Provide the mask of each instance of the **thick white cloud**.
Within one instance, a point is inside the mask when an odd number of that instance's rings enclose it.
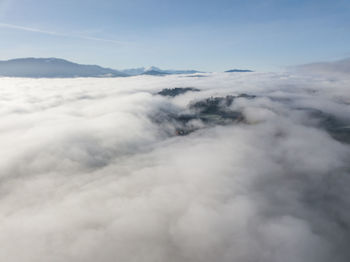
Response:
[[[349,261],[350,222],[350,149],[349,145],[333,138],[312,115],[319,110],[346,123],[350,122],[350,78],[327,79],[285,74],[251,74],[213,74],[200,78],[179,76],[102,79],[0,79],[0,142],[1,146],[0,179],[0,261],[16,262],[117,261],[182,261],[292,261]],[[186,136],[169,136],[170,123],[159,124],[151,120],[161,111],[184,112],[191,101],[212,96],[236,95],[241,93],[255,94],[257,98],[251,100],[243,98],[236,99],[230,109],[242,111],[247,123],[202,128]],[[202,90],[171,98],[155,95],[162,88],[194,86]]]

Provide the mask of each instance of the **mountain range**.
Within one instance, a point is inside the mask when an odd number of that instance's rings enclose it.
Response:
[[[66,60],[55,58],[21,58],[19,59],[14,59],[6,61],[0,61],[0,76],[19,77],[32,77],[37,78],[46,77],[50,78],[53,77],[63,78],[74,77],[116,77],[127,76],[127,74],[118,71],[113,69],[108,68],[104,68],[96,65],[84,65],[71,62]]]
[[[130,69],[118,70],[103,67],[96,65],[88,65],[80,64],[57,58],[19,58],[5,61],[0,61],[0,76],[9,77],[20,77],[43,78],[60,78],[83,77],[122,77],[142,75],[149,75],[160,76],[178,74],[189,74],[204,73],[196,70],[164,70],[153,66],[148,68],[143,67]],[[251,70],[244,70],[234,69],[234,72],[248,72]],[[225,72],[233,72],[231,69]]]
[[[127,69],[121,70],[120,71],[128,75],[134,76],[135,75],[160,75],[179,74],[189,74],[202,73],[202,72],[195,70],[163,70],[157,67],[152,66],[147,68],[143,67],[131,69]]]
[[[235,73],[250,72],[254,72],[252,70],[242,69],[231,69],[224,72],[229,73]]]

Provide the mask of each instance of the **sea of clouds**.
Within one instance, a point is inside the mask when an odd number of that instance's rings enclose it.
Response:
[[[110,262],[115,261],[132,262],[256,262],[350,262],[350,145],[332,136],[310,112],[320,112],[335,117],[344,123],[350,123],[350,77],[346,75],[316,77],[289,73],[213,73],[203,77],[170,76],[162,77],[145,76],[103,79],[93,78],[55,79],[0,78],[0,261],[13,262]],[[173,129],[170,123],[161,124],[153,119],[161,112],[185,112],[190,102],[210,97],[242,94],[257,95],[255,99],[237,98],[231,106],[232,110],[240,110],[246,119],[244,123],[210,126],[200,123],[201,128],[185,136],[177,136],[168,131]],[[156,95],[161,89],[174,87],[194,87],[202,90],[171,97]]]

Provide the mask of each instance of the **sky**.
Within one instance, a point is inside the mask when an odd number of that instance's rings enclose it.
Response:
[[[154,65],[166,69],[195,69],[209,71],[219,71],[235,68],[247,68],[255,70],[276,70],[293,65],[321,61],[330,61],[350,57],[350,0],[248,0],[244,1],[232,0],[209,1],[205,0],[179,0],[175,1],[165,0],[106,0],[102,1],[90,0],[0,0],[0,60],[24,57],[58,57],[85,64],[96,64],[117,69]]]

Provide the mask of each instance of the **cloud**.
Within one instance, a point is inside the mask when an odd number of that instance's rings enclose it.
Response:
[[[299,72],[303,72],[307,74],[317,74],[321,75],[328,74],[349,74],[350,72],[350,58],[345,59],[332,62],[320,62],[301,65],[296,67],[295,69]]]
[[[348,124],[350,94],[346,89],[350,80],[344,77],[334,81],[289,74],[210,74],[205,78],[186,78],[179,76],[100,79],[87,78],[67,79],[31,79],[1,78],[0,139],[2,146],[0,168],[1,191],[0,208],[0,260],[11,262],[24,261],[172,261],[308,261],[349,261],[350,255],[347,245],[350,240],[349,144],[332,136],[333,132],[325,127],[323,116],[332,116]],[[255,94],[256,99],[238,98],[226,109],[242,112],[246,122],[224,125],[208,125],[202,122],[202,128],[186,136],[176,136],[167,131],[173,127],[171,121],[161,125],[153,120],[161,111],[176,114],[189,111],[188,103],[211,97],[242,94]],[[155,94],[162,89],[182,86],[200,88],[201,92],[189,92],[172,98]]]
[[[18,30],[30,32],[43,34],[48,35],[56,36],[73,38],[77,38],[87,40],[91,40],[95,41],[106,42],[116,44],[130,44],[130,42],[121,41],[112,39],[110,39],[95,37],[88,36],[77,34],[70,34],[55,32],[56,31],[43,30],[36,28],[23,26],[5,23],[0,23],[0,27]]]

